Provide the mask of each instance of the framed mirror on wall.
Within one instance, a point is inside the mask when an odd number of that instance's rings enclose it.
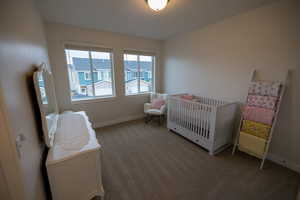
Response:
[[[43,131],[44,140],[47,146],[50,147],[53,145],[54,136],[56,129],[59,112],[56,99],[54,84],[53,78],[51,72],[47,67],[45,63],[42,63],[41,65],[37,67],[37,69],[34,73],[33,78],[36,94],[39,106],[41,116]]]

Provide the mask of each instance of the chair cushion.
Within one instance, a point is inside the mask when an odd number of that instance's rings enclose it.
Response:
[[[164,114],[160,111],[162,110],[155,109],[150,109],[146,111],[147,114],[154,115],[161,115]]]
[[[165,106],[165,100],[163,99],[153,99],[151,103],[151,108],[154,109],[160,109],[164,104]]]

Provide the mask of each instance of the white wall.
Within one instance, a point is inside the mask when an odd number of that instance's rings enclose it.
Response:
[[[1,164],[0,162],[0,192],[1,198],[9,200],[11,199],[11,195],[10,195],[7,183],[6,178],[4,174],[4,170],[3,172]]]
[[[45,199],[41,172],[41,168],[44,164],[42,161],[42,157],[45,147],[40,138],[42,131],[38,126],[40,122],[39,111],[35,104],[35,96],[32,78],[34,67],[42,62],[48,63],[48,57],[45,38],[42,21],[35,7],[33,0],[7,0],[1,1],[0,12],[0,22],[1,26],[0,37],[0,92],[5,104],[5,112],[8,116],[9,124],[9,128],[15,138],[18,134],[23,134],[26,138],[21,149],[21,156],[20,161],[21,169],[24,181],[24,187],[26,194],[22,199],[27,200],[32,200],[36,199],[40,200]]]
[[[187,92],[198,93],[205,96],[244,102],[246,97],[250,73],[255,67],[259,72],[259,78],[273,80],[280,79],[284,79],[285,72],[289,69],[293,69],[291,82],[283,102],[282,108],[279,115],[279,121],[275,131],[275,135],[271,145],[271,158],[279,161],[284,160],[288,162],[289,167],[300,170],[300,125],[299,121],[300,103],[300,10],[299,1],[291,1],[281,1],[268,6],[262,7],[240,15],[229,18],[223,21],[192,32],[177,36],[166,41],[164,45],[164,64],[163,89],[169,93]]]
[[[105,125],[114,122],[141,117],[143,113],[143,103],[148,101],[148,95],[128,96],[124,96],[123,71],[122,53],[124,49],[129,49],[145,51],[156,53],[158,60],[156,67],[156,84],[158,91],[160,87],[159,76],[159,67],[161,43],[157,40],[152,40],[143,38],[108,32],[97,31],[90,29],[85,29],[61,24],[47,23],[46,28],[50,61],[55,81],[56,89],[56,94],[60,111],[69,110],[85,110],[95,126]],[[111,48],[113,48],[116,86],[116,90],[117,98],[104,100],[87,103],[71,104],[67,71],[65,54],[64,53],[64,42],[71,42],[95,45]]]

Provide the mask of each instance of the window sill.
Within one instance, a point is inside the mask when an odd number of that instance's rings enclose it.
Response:
[[[148,96],[153,92],[146,92],[144,93],[130,94],[124,95],[127,97],[141,96]]]
[[[105,102],[112,101],[116,99],[116,96],[106,96],[104,97],[89,98],[85,99],[71,100],[71,104],[81,104],[90,103]]]

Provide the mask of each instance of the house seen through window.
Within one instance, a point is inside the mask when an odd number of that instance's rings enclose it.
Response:
[[[132,53],[125,53],[124,56],[124,65],[125,85],[125,89],[126,95],[139,94],[144,93],[148,93],[153,91],[153,78],[154,66],[155,58],[154,56],[144,55],[140,55]]]
[[[68,71],[70,84],[71,96],[71,100],[79,100],[113,96],[114,94],[113,74],[112,57],[112,53],[107,50],[103,51],[95,49],[81,48],[83,49],[78,48],[66,47],[65,51],[67,62]]]

